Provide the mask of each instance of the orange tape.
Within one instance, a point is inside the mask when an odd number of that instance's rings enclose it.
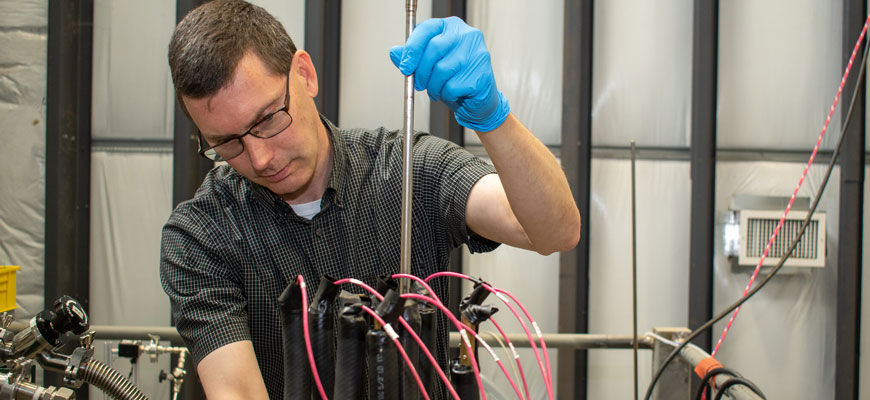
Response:
[[[706,376],[708,372],[716,368],[722,368],[723,366],[722,364],[712,357],[709,357],[702,360],[695,366],[694,371],[699,378],[702,379]]]

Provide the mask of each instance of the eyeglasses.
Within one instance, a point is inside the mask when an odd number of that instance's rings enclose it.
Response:
[[[271,138],[284,131],[292,124],[293,119],[289,112],[289,76],[285,82],[285,107],[267,115],[254,124],[250,129],[243,134],[226,139],[213,146],[209,146],[200,132],[198,137],[199,147],[199,154],[206,158],[216,161],[225,161],[236,157],[244,151],[244,144],[241,139],[249,134],[258,138],[265,139]]]

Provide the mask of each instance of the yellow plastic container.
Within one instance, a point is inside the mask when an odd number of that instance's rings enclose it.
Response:
[[[16,308],[16,274],[19,269],[20,271],[20,266],[0,265],[0,312],[12,310]]]

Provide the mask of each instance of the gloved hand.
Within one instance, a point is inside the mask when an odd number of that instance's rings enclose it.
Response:
[[[431,100],[444,102],[454,113],[460,125],[481,132],[488,132],[500,126],[508,116],[510,109],[508,102],[501,92],[497,89],[490,61],[490,55],[486,47],[481,31],[467,25],[456,16],[444,19],[431,19],[423,22],[416,26],[404,46],[395,46],[390,51],[390,59],[404,75],[415,75],[415,90],[427,90]]]

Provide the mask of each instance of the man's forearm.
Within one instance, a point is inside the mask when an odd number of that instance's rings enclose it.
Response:
[[[554,155],[511,113],[500,126],[492,131],[478,134],[499,175],[511,208],[535,250],[546,254],[573,248],[579,240],[580,224],[580,216],[565,176]]]

